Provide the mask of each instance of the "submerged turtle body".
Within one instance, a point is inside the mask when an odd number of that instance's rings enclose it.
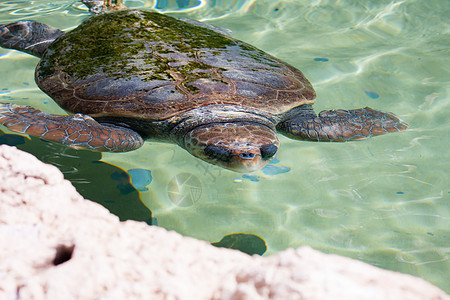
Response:
[[[70,147],[100,151],[129,151],[140,147],[145,139],[176,143],[198,158],[237,171],[246,172],[261,168],[275,155],[279,146],[277,131],[291,138],[312,141],[339,141],[358,140],[385,133],[403,130],[408,126],[392,114],[369,109],[323,111],[317,116],[311,107],[315,100],[315,91],[300,71],[252,46],[195,22],[187,22],[154,12],[139,10],[118,10],[89,18],[71,32],[65,33],[53,27],[30,21],[23,21],[0,26],[0,43],[1,47],[17,49],[42,58],[35,72],[37,85],[73,116],[50,115],[33,108],[0,103],[0,122],[11,130],[37,136],[47,140],[62,142]]]
[[[135,10],[123,10],[94,17],[87,20],[76,29],[66,34],[52,44],[44,55],[36,71],[36,80],[40,88],[49,95],[62,107],[70,112],[87,114],[93,116],[118,116],[152,120],[163,120],[199,107],[214,104],[227,104],[238,105],[262,111],[268,114],[281,114],[294,107],[315,101],[315,94],[313,88],[301,72],[254,47],[209,29],[193,25],[156,12]]]

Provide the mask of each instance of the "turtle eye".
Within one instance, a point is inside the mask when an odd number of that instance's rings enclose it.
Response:
[[[260,147],[260,150],[261,156],[263,160],[267,160],[273,157],[276,153],[278,149],[278,147],[273,144],[268,144]]]
[[[205,147],[204,152],[208,157],[219,160],[224,162],[228,162],[231,160],[232,152],[224,147],[209,145]]]

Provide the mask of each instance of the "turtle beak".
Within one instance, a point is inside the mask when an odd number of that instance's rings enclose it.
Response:
[[[228,150],[227,148],[219,146],[209,145],[205,147],[204,151],[206,155],[212,159],[222,160],[220,161],[228,162],[235,156],[239,156],[239,159],[246,160],[252,160],[256,158],[254,157],[260,156],[262,160],[266,161],[271,159],[276,153],[278,149],[277,145],[271,144],[267,144],[269,145],[264,145],[260,147],[259,151],[244,151],[246,152]]]
[[[251,172],[260,169],[266,165],[275,154],[277,151],[278,147],[272,144],[264,145],[259,148],[249,149],[244,150],[236,149],[232,150],[222,146],[209,145],[204,148],[204,152],[206,156],[204,160],[208,161],[234,171],[243,172]]]

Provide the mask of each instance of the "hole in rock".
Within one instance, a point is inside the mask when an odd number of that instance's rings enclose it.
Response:
[[[59,245],[56,249],[56,253],[53,263],[55,266],[63,263],[71,259],[75,245],[68,246],[64,245]]]

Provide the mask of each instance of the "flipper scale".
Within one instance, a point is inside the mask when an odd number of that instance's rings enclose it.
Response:
[[[0,47],[18,50],[39,57],[41,57],[47,49],[49,45],[55,41],[59,37],[65,33],[58,29],[45,24],[40,23],[33,21],[18,21],[18,22],[2,25],[0,25]]]
[[[387,113],[375,110],[366,106],[365,108],[350,110],[341,110],[343,109],[324,111],[320,112],[317,117],[311,110],[306,110],[302,112],[290,119],[280,123],[276,128],[281,132],[291,138],[302,140],[315,141],[320,141],[343,142],[353,140],[363,140],[373,136],[376,136],[392,132],[403,131],[408,127],[408,124],[402,121],[392,113]]]
[[[22,106],[6,103],[0,103],[0,124],[6,126],[9,130],[34,136],[50,141],[59,142],[70,147],[77,149],[86,149],[96,151],[102,151],[121,152],[130,151],[139,148],[144,142],[141,136],[133,130],[126,128],[109,124],[100,124],[92,118],[86,115],[78,114],[67,116],[54,115],[45,113],[29,106]]]

